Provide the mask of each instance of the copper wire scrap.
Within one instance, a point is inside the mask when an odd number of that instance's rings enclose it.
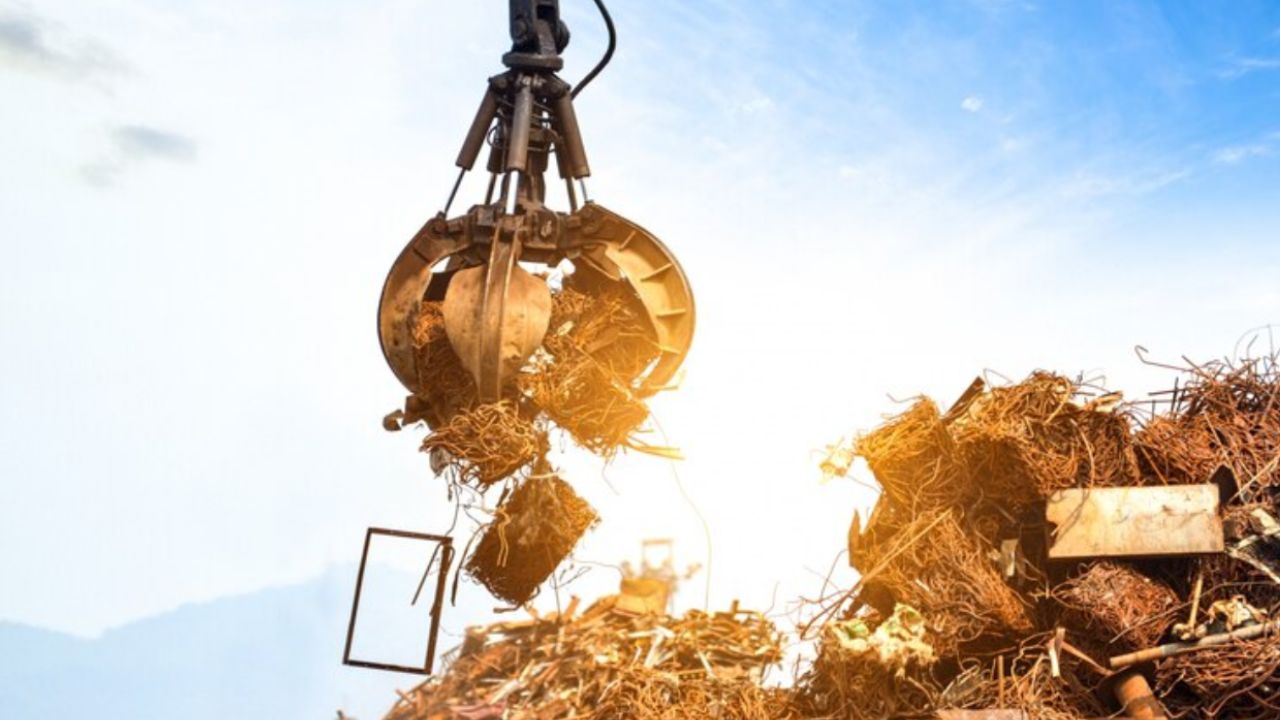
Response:
[[[544,344],[545,356],[519,377],[519,386],[550,420],[568,432],[582,446],[605,457],[630,444],[630,438],[649,416],[648,406],[637,394],[639,379],[659,354],[638,302],[618,292],[590,296],[567,286],[553,295],[552,318]]]
[[[957,445],[934,402],[927,398],[920,398],[905,412],[892,418],[881,427],[857,439],[854,451],[865,459],[891,504],[919,512],[935,508],[952,507],[972,498],[975,488],[962,461]]]
[[[598,520],[595,510],[565,482],[555,475],[534,475],[522,481],[497,510],[494,520],[484,528],[479,542],[466,564],[466,571],[496,596],[517,605],[526,603],[561,562],[567,557],[580,539]]]
[[[522,416],[514,403],[505,401],[479,406],[469,411],[454,415],[446,424],[430,433],[423,441],[421,449],[428,453],[439,451],[447,453],[462,482],[482,487],[504,480],[532,463],[547,447],[546,434],[538,430],[532,422]]]

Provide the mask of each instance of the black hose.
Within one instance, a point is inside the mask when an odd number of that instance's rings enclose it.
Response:
[[[576,98],[587,85],[600,74],[610,61],[616,48],[617,41],[616,28],[603,0],[594,0],[605,23],[609,37],[608,46],[602,58],[596,65],[577,85],[570,93],[570,98]]]

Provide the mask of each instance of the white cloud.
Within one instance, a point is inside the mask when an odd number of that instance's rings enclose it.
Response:
[[[961,108],[970,113],[975,113],[981,110],[984,104],[983,99],[977,96],[968,96],[961,101]]]
[[[172,162],[187,163],[194,161],[197,153],[197,144],[191,138],[172,132],[142,125],[125,125],[112,128],[108,134],[110,145],[109,151],[81,168],[82,178],[91,185],[103,187],[112,185],[121,173],[133,166],[155,159]]]
[[[1190,177],[1191,173],[1190,169],[1183,169],[1132,175],[1112,175],[1089,172],[1079,172],[1066,183],[1062,190],[1064,196],[1074,198],[1089,198],[1109,196],[1128,195],[1132,196],[1149,194]]]
[[[0,15],[0,64],[68,80],[81,80],[97,76],[116,74],[125,71],[125,65],[110,49],[91,39],[70,40],[63,37],[52,23],[34,15],[5,12]]]
[[[1215,164],[1235,165],[1251,158],[1267,156],[1272,150],[1267,144],[1250,144],[1252,145],[1232,146],[1220,148],[1212,154],[1212,159]]]
[[[741,103],[737,109],[744,114],[752,114],[768,110],[774,107],[774,101],[767,95],[760,94],[752,98]]]
[[[1248,57],[1232,59],[1226,68],[1219,71],[1218,76],[1227,79],[1234,79],[1254,72],[1275,70],[1280,69],[1280,58],[1268,58]]]
[[[1007,137],[1001,139],[1000,144],[1001,150],[1008,153],[1017,152],[1025,149],[1030,145],[1030,141],[1024,138],[1018,137]]]

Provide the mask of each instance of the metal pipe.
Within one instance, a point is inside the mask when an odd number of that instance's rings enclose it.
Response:
[[[1146,678],[1142,673],[1135,670],[1131,670],[1122,674],[1115,682],[1114,691],[1117,699],[1121,704],[1127,717],[1136,720],[1156,720],[1166,718],[1165,711],[1156,698]]]
[[[1109,662],[1111,669],[1118,669],[1146,661],[1185,654],[1206,648],[1224,644],[1232,641],[1253,639],[1280,630],[1280,620],[1241,628],[1225,633],[1209,636],[1190,642],[1172,643],[1111,657]]]
[[[456,165],[465,170],[471,170],[474,165],[498,110],[498,98],[492,88],[488,88],[477,111],[458,156]]]
[[[574,108],[572,98],[567,92],[555,98],[554,111],[561,137],[561,142],[558,151],[564,153],[567,167],[572,178],[579,179],[587,177],[591,174],[581,133]]]
[[[527,77],[522,77],[515,99],[509,135],[505,171],[528,171],[528,152],[531,134],[534,104],[533,90]]]

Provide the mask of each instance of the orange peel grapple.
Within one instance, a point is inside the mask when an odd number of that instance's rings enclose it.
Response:
[[[533,274],[525,267],[532,264],[554,268],[567,261],[573,266],[564,283],[590,295],[620,290],[640,302],[658,355],[635,389],[642,398],[670,386],[690,347],[695,323],[694,299],[686,277],[674,255],[658,238],[639,225],[587,198],[584,179],[591,175],[572,100],[608,61],[614,46],[613,25],[601,1],[596,0],[611,34],[609,52],[583,82],[573,89],[555,74],[562,66],[560,53],[568,42],[568,31],[559,18],[558,0],[511,0],[512,51],[503,56],[507,71],[491,79],[456,162],[460,172],[444,211],[431,218],[410,240],[392,266],[384,284],[378,314],[379,337],[384,355],[397,379],[416,396],[426,391],[414,346],[414,324],[423,302],[442,301],[446,334],[461,363],[474,378],[480,402],[498,401],[511,392],[515,375],[542,343],[550,321],[551,293],[543,274]],[[465,174],[472,169],[487,144],[490,180],[485,199],[458,217],[447,216]],[[545,175],[552,155],[565,185],[569,212],[547,208]]]

